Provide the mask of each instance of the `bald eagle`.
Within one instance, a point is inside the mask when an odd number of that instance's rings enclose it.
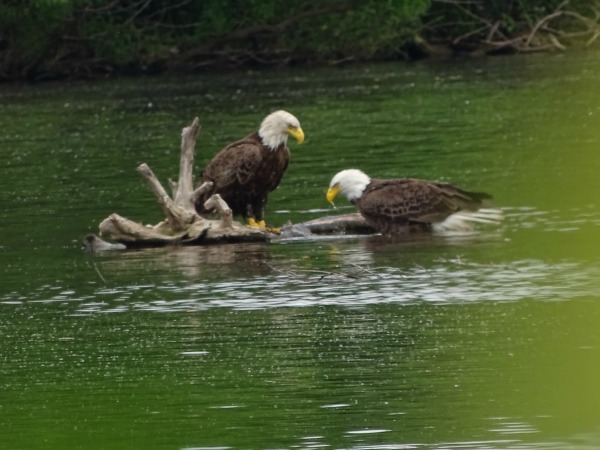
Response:
[[[202,172],[202,182],[209,181],[213,183],[213,187],[197,200],[195,206],[198,213],[204,215],[208,212],[204,207],[205,201],[212,195],[218,193],[230,207],[234,215],[239,215],[248,220],[249,226],[265,228],[264,213],[268,194],[278,186],[289,164],[290,152],[287,146],[288,135],[292,135],[300,144],[304,141],[304,133],[297,118],[288,112],[281,110],[269,114],[263,121],[258,131],[251,134],[240,140],[230,144],[217,153]]]
[[[348,169],[338,173],[332,178],[326,197],[331,204],[339,192],[346,196],[350,202],[354,204],[370,226],[385,235],[399,235],[414,231],[452,231],[470,229],[468,222],[497,222],[500,217],[499,210],[481,209],[483,201],[492,198],[487,193],[467,192],[450,184],[418,179],[405,178],[397,179],[372,179],[362,171],[355,169]]]

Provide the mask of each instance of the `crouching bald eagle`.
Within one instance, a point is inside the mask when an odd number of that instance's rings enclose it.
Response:
[[[196,201],[196,210],[200,215],[209,212],[204,207],[205,200],[218,193],[229,206],[234,215],[239,215],[248,220],[248,226],[265,228],[264,213],[268,194],[278,186],[290,161],[290,152],[287,146],[288,135],[292,135],[300,144],[304,141],[304,133],[297,118],[288,112],[281,110],[269,114],[263,121],[258,131],[251,134],[240,140],[230,144],[217,153],[204,170],[202,174],[202,182],[209,181],[213,183],[213,187]]]
[[[358,207],[360,213],[371,227],[385,235],[399,235],[414,231],[460,231],[470,229],[469,222],[480,222],[492,223],[500,221],[500,211],[491,209],[481,209],[483,201],[492,198],[487,193],[468,192],[449,184],[425,180],[405,178],[399,179],[372,179],[363,172],[356,169],[348,169],[337,173],[331,181],[325,198],[332,204],[338,193],[345,195],[349,201]]]

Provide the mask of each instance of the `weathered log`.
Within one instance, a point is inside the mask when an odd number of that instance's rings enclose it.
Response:
[[[368,225],[359,213],[323,217],[296,224],[288,224],[282,227],[280,236],[265,235],[259,232],[255,235],[248,235],[247,227],[231,219],[231,211],[225,202],[218,195],[210,198],[207,202],[213,203],[221,216],[221,220],[209,221],[214,228],[206,228],[205,223],[198,222],[181,232],[167,236],[164,231],[157,231],[164,227],[170,227],[166,221],[151,227],[142,225],[115,214],[106,219],[100,224],[101,236],[106,239],[123,243],[130,247],[174,245],[197,245],[205,243],[252,241],[275,240],[303,237],[307,238],[320,236],[367,235],[376,234],[375,230]],[[85,249],[93,251],[123,249],[127,247],[115,247],[93,235],[87,235],[83,243]],[[96,239],[92,247],[92,238]]]
[[[182,133],[179,178],[176,182],[168,180],[172,193],[172,199],[148,165],[144,162],[137,169],[154,195],[166,219],[153,226],[147,226],[113,213],[99,224],[99,231],[102,238],[130,246],[154,246],[178,244],[198,244],[222,242],[266,241],[270,235],[267,230],[248,227],[233,220],[231,210],[219,195],[212,196],[206,203],[221,217],[214,221],[201,216],[196,211],[194,205],[198,197],[204,192],[212,187],[210,183],[205,183],[194,190],[193,183],[193,168],[195,145],[200,129],[199,119],[195,118],[189,126],[184,128]]]
[[[374,234],[377,232],[366,223],[365,219],[358,213],[351,213],[342,215],[322,217],[298,224],[288,224],[281,228],[281,238],[296,237],[306,237],[314,235],[353,235]]]
[[[82,245],[84,250],[89,253],[95,253],[105,251],[109,251],[122,250],[127,249],[125,245],[118,243],[116,244],[104,241],[97,236],[92,234],[88,234],[83,240]]]

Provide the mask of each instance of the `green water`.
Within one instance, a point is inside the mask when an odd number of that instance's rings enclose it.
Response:
[[[33,85],[0,85],[0,201],[0,449],[163,449],[256,448],[449,449],[596,448],[600,446],[600,205],[595,195],[600,191],[600,54],[538,55],[417,64],[390,64],[337,68]],[[506,218],[500,226],[481,228],[477,234],[392,242],[376,237],[140,250],[91,256],[80,251],[80,240],[113,211],[146,224],[160,221],[160,210],[134,168],[146,161],[163,182],[177,175],[181,129],[198,115],[203,127],[197,148],[197,171],[223,145],[255,129],[266,113],[283,107],[299,117],[307,139],[300,147],[291,141],[292,163],[279,189],[270,196],[267,219],[273,226],[332,214],[323,195],[331,177],[342,168],[359,167],[374,177],[413,176],[454,182],[467,189],[491,192]],[[353,211],[341,198],[336,213]]]

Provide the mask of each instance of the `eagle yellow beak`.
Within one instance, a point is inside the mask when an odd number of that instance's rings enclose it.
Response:
[[[303,130],[299,127],[295,128],[290,126],[288,129],[289,134],[293,136],[297,141],[300,144],[302,144],[304,140],[304,134]]]
[[[339,185],[335,185],[335,186],[329,188],[327,192],[326,197],[327,201],[331,204],[334,205],[333,201],[338,194],[340,190]]]

